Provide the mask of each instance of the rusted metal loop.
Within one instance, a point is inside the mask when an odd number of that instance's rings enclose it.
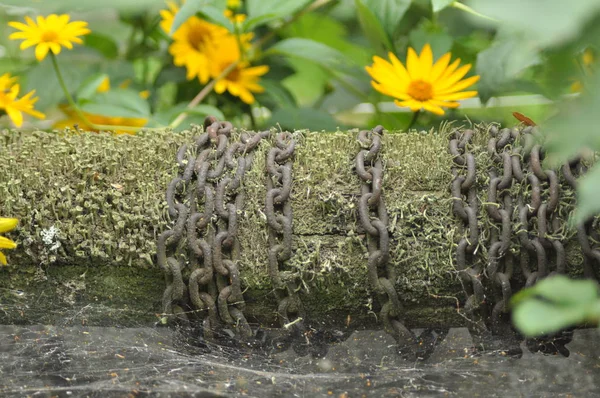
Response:
[[[381,159],[377,159],[374,166],[372,167],[370,171],[373,177],[371,184],[371,196],[367,202],[367,204],[371,207],[380,203],[382,198],[383,170]]]
[[[268,225],[276,231],[282,231],[282,226],[277,220],[275,213],[275,203],[274,198],[281,195],[281,188],[273,188],[268,190],[266,196],[266,201],[265,212],[267,217],[267,221]]]
[[[467,166],[467,175],[463,182],[462,181],[461,188],[462,192],[469,190],[474,184],[476,180],[476,166],[474,154],[468,153],[465,154]]]
[[[536,214],[542,202],[541,197],[541,185],[539,180],[535,174],[529,173],[527,177],[531,187],[531,203],[529,207],[529,216],[532,216]]]
[[[502,246],[502,242],[498,241],[491,246],[488,252],[488,265],[486,268],[486,273],[488,278],[492,279],[496,276],[497,270],[498,272],[499,261],[502,256],[501,250]]]
[[[542,168],[541,161],[541,145],[538,144],[533,147],[530,153],[530,162],[531,168],[533,172],[540,180],[545,181],[549,178],[548,177]]]
[[[466,212],[461,193],[461,187],[463,182],[465,178],[461,176],[457,176],[451,183],[451,192],[453,204],[453,213],[464,221],[468,221],[468,216]]]
[[[499,150],[505,147],[510,141],[512,137],[512,132],[509,128],[505,128],[500,131],[500,136],[496,142],[496,146],[497,150]]]
[[[276,147],[272,147],[269,151],[267,155],[266,166],[271,178],[275,177],[276,180],[279,181],[281,180],[280,167],[282,166],[276,161],[276,157],[283,151],[281,149]]]
[[[488,203],[486,204],[486,208],[489,215],[496,221],[502,221],[502,216],[500,213],[500,208],[498,203],[497,192],[497,187],[501,181],[501,177],[495,177],[491,178],[489,187],[488,188]]]
[[[176,203],[175,196],[177,193],[180,184],[186,182],[180,177],[176,177],[171,181],[167,187],[166,195],[166,199],[168,206],[168,211],[171,218],[175,218],[178,214],[178,210],[176,207]]]
[[[475,133],[475,131],[471,129],[468,129],[463,132],[459,142],[458,147],[460,149],[465,149],[467,144],[469,143],[472,137]],[[460,134],[458,130],[456,132],[457,135]]]
[[[285,162],[294,155],[296,143],[292,136],[290,132],[284,132],[277,135],[275,141],[276,145],[280,150],[275,157],[275,161],[281,164],[281,163]]]
[[[495,277],[498,284],[501,288],[503,299],[500,301],[503,303],[501,311],[505,313],[509,311],[509,305],[512,294],[512,288],[510,282],[510,277],[504,273],[498,272]]]
[[[218,178],[222,176],[224,172],[225,168],[225,158],[222,156],[219,157],[217,152],[217,157],[218,157],[216,166],[209,170],[207,174],[207,178],[213,180]]]
[[[502,152],[503,170],[503,175],[501,180],[498,184],[497,188],[502,190],[509,188],[512,184],[512,162],[510,153],[507,151]]]
[[[359,200],[359,204],[358,208],[359,218],[361,222],[361,226],[366,230],[366,232],[373,236],[378,236],[378,232],[377,228],[373,226],[370,217],[368,202],[372,195],[370,192],[361,196]]]
[[[208,134],[204,133],[199,136],[196,139],[195,143],[196,151],[199,151],[206,146],[210,145],[210,138]]]
[[[537,272],[539,278],[547,276],[547,258],[545,249],[541,242],[538,238],[534,238],[531,242],[535,249],[536,254],[537,258]]]
[[[480,273],[477,269],[473,268],[469,268],[464,271],[469,275],[473,289],[473,293],[479,304],[485,303],[485,296],[484,287],[480,277]]]
[[[373,177],[370,171],[373,168],[369,167],[369,171],[366,170],[365,163],[365,157],[369,151],[366,150],[361,150],[358,154],[356,158],[356,171],[359,176],[362,180],[366,182],[370,182],[373,178]]]
[[[558,178],[556,174],[553,170],[546,170],[545,172],[548,177],[549,183],[548,214],[553,213],[556,209],[558,205],[559,199],[559,183]]]
[[[565,178],[565,179],[570,186],[575,189],[577,186],[577,179],[574,175],[571,168],[571,166],[567,161],[562,167],[562,171]]]
[[[281,188],[278,195],[273,198],[273,202],[277,205],[286,201],[290,198],[292,186],[292,172],[291,163],[289,163],[284,165],[280,166],[281,180]]]
[[[219,274],[224,276],[228,276],[229,272],[223,264],[223,253],[222,255],[223,242],[227,239],[229,235],[229,231],[221,231],[215,236],[213,246],[213,267]]]
[[[382,289],[387,296],[387,300],[391,305],[390,311],[390,315],[394,317],[398,317],[402,315],[403,308],[393,284],[389,279],[382,277],[379,278],[379,283]]]
[[[471,255],[475,250],[478,244],[479,236],[479,230],[477,224],[477,215],[475,210],[470,207],[465,207],[465,211],[468,217],[469,235],[469,244],[466,249]]]
[[[521,151],[522,148],[518,147],[520,148],[514,148],[512,154],[511,153],[512,172],[514,176],[519,182],[523,182],[525,178],[525,174],[522,169],[521,164],[522,160]]]
[[[458,145],[458,139],[452,139],[449,144],[449,153],[452,155],[454,164],[461,166],[464,166],[466,162],[464,157],[461,151],[459,150]]]
[[[183,281],[183,277],[181,273],[181,266],[179,262],[175,258],[169,257],[167,261],[169,267],[173,278],[172,281],[172,300],[177,301],[182,299],[184,294],[185,289],[185,285]]]

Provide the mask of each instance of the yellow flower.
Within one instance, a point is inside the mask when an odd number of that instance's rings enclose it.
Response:
[[[0,110],[4,111],[14,123],[16,127],[21,127],[23,122],[23,112],[40,119],[46,118],[44,114],[34,109],[34,105],[38,98],[39,97],[33,97],[35,93],[35,90],[31,91],[23,97],[17,99],[20,89],[20,85],[16,84],[17,78],[11,76],[7,73],[0,76]]]
[[[595,56],[594,52],[591,48],[587,48],[583,53],[581,57],[581,67],[582,73],[584,77],[588,77],[592,75],[594,68],[593,68],[595,60]],[[570,91],[574,93],[581,93],[584,89],[584,83],[580,80],[575,80],[570,87]]]
[[[15,228],[18,222],[18,220],[14,218],[0,218],[0,233],[8,232]],[[0,236],[0,249],[13,249],[17,246],[15,242],[5,237]],[[0,250],[0,265],[7,265],[7,261],[5,256]]]
[[[461,80],[471,68],[470,64],[459,67],[460,59],[456,60],[450,65],[451,53],[446,53],[434,64],[431,48],[427,43],[418,56],[412,47],[408,49],[406,69],[393,53],[388,53],[391,63],[377,56],[373,57],[374,64],[365,68],[373,79],[372,85],[375,89],[383,94],[396,98],[395,104],[400,107],[408,107],[414,112],[424,109],[438,115],[444,115],[442,107],[455,108],[460,105],[457,100],[473,97],[477,95],[477,91],[461,91],[479,81],[479,76],[474,76]]]
[[[206,83],[209,78],[209,62],[204,51],[207,44],[222,37],[230,34],[226,28],[220,26],[206,21],[196,16],[191,16],[172,34],[173,42],[169,47],[169,52],[174,58],[174,65],[186,68],[188,80],[198,77],[201,83]],[[160,26],[168,35],[171,29],[174,17],[179,9],[176,3],[172,2],[168,2],[169,10],[161,10],[160,14],[162,18]]]
[[[226,5],[228,9],[237,9],[241,7],[241,0],[227,0],[227,5]]]
[[[91,32],[87,27],[87,22],[79,21],[69,22],[70,16],[65,14],[60,15],[52,14],[47,17],[39,16],[36,18],[37,23],[29,17],[25,17],[27,24],[19,22],[9,22],[9,26],[21,31],[13,33],[8,38],[12,40],[24,39],[20,46],[22,50],[31,47],[35,45],[35,55],[38,61],[42,61],[46,56],[49,50],[56,55],[60,53],[62,46],[72,50],[74,43],[82,44],[84,42],[78,36],[89,34]]]
[[[93,114],[86,112],[82,112],[91,123],[98,125],[117,126],[124,126],[140,128],[144,127],[148,123],[148,118],[119,117],[111,116],[106,116],[97,114]],[[98,132],[99,130],[95,129],[84,122],[70,106],[62,105],[60,108],[62,112],[66,114],[68,118],[55,123],[53,127],[57,129],[72,128],[76,127],[85,131]],[[117,134],[133,134],[132,132],[117,129],[113,131]]]
[[[232,95],[241,98],[241,100],[248,104],[254,103],[255,99],[252,93],[260,93],[264,92],[264,88],[258,84],[260,77],[269,71],[269,67],[265,65],[251,67],[247,61],[241,61],[234,69],[216,83],[214,89],[219,95],[227,90]],[[212,79],[220,76],[223,71],[233,63],[239,61],[241,57],[239,45],[235,36],[229,35],[214,43],[207,48],[207,53],[210,60],[210,70]]]
[[[245,14],[236,14],[230,9],[226,9],[224,12],[224,16],[228,18],[231,22],[235,24],[239,24],[243,23],[246,19],[247,18]]]

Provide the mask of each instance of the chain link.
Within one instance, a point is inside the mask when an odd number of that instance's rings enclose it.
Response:
[[[464,227],[464,235],[457,245],[456,262],[459,276],[466,295],[465,311],[473,323],[472,326],[477,334],[488,333],[485,324],[486,310],[484,306],[486,298],[482,277],[484,266],[479,252],[480,248],[480,232],[477,218],[479,206],[477,197],[476,174],[476,165],[475,156],[470,152],[468,147],[475,131],[468,129],[461,133],[458,129],[454,132],[449,144],[449,150],[453,158],[454,167],[452,168],[453,180],[451,184],[451,192],[453,203],[453,213],[462,220]]]
[[[176,219],[172,229],[164,232],[159,236],[157,262],[165,273],[167,286],[163,298],[163,310],[169,319],[172,314],[178,314],[178,318],[189,324],[194,317],[201,319],[203,333],[205,340],[215,340],[215,330],[227,330],[243,339],[250,337],[253,333],[243,314],[245,303],[242,295],[239,268],[238,218],[243,208],[242,182],[246,171],[251,167],[253,151],[268,132],[255,134],[251,137],[246,134],[241,134],[241,142],[228,143],[233,127],[230,122],[221,122],[209,116],[204,125],[205,133],[199,136],[192,151],[188,151],[188,145],[181,146],[176,154],[180,174],[172,180],[167,190],[167,201],[170,216]]]
[[[277,349],[284,349],[292,341],[297,342],[292,346],[299,354],[306,354],[302,342],[309,342],[309,332],[305,325],[306,315],[304,308],[298,293],[299,289],[297,283],[298,275],[286,269],[286,263],[292,256],[292,226],[293,218],[291,202],[293,156],[295,151],[296,142],[289,132],[283,132],[276,135],[272,147],[267,154],[266,165],[268,174],[266,188],[265,214],[267,219],[269,248],[268,255],[268,271],[278,304],[277,313],[280,326],[290,332],[278,345]]]
[[[356,171],[361,181],[361,195],[358,206],[359,223],[365,231],[367,236],[368,260],[368,278],[371,288],[375,292],[382,307],[380,313],[386,331],[396,339],[400,353],[405,354],[414,354],[415,336],[404,324],[403,315],[404,310],[394,286],[396,281],[396,274],[393,266],[389,262],[389,250],[390,240],[388,230],[388,215],[383,198],[383,166],[381,156],[383,126],[378,126],[370,131],[364,130],[359,132],[358,141],[362,149],[358,153],[355,163]]]

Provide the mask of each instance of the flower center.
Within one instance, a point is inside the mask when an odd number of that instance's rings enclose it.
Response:
[[[240,77],[240,71],[241,71],[239,67],[235,67],[231,72],[229,72],[225,79],[229,81],[238,81]],[[225,70],[230,64],[231,63],[225,63],[221,65],[221,70]]]
[[[410,83],[407,92],[410,96],[416,100],[424,102],[433,98],[433,89],[431,84],[427,82],[420,80],[415,80]]]
[[[195,49],[199,51],[203,51],[203,45],[209,40],[211,33],[208,29],[206,29],[199,27],[195,27],[189,30],[187,39],[191,46]]]
[[[58,34],[54,31],[44,31],[42,35],[41,40],[43,42],[53,42],[57,41],[58,37]]]

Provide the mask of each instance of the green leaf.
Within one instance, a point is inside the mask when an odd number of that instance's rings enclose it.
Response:
[[[259,103],[272,109],[280,107],[295,107],[297,106],[295,98],[285,86],[278,80],[266,79],[261,79],[261,86],[265,89],[264,93],[256,95],[258,103]]]
[[[578,182],[578,204],[572,223],[576,225],[580,224],[594,215],[600,213],[600,201],[597,199],[600,198],[600,163],[596,163]]]
[[[400,25],[401,20],[411,4],[411,0],[362,0],[363,4],[371,10],[376,15],[389,37],[394,37],[395,33]]]
[[[148,102],[139,96],[139,93],[131,89],[126,89],[116,88],[106,92],[98,93],[91,98],[83,105],[83,109],[89,112],[101,114],[105,116],[140,117],[148,118],[150,114],[150,108]],[[110,114],[98,112],[98,106],[111,112]]]
[[[295,0],[291,1],[273,0],[247,0],[245,3],[249,20],[257,19],[267,15],[272,15],[271,19],[264,19],[262,23],[265,23],[270,20],[287,17],[290,17],[299,10],[305,7],[312,0]]]
[[[288,107],[276,109],[273,113],[271,118],[269,121],[269,125],[274,125],[279,124],[281,128],[289,130],[308,129],[312,131],[336,131],[338,127],[343,127],[340,123],[335,120],[331,115],[323,111],[307,108],[286,108]]]
[[[596,74],[592,79],[586,81],[586,89],[579,98],[563,101],[559,108],[561,112],[542,125],[545,138],[545,148],[548,152],[544,164],[548,167],[558,167],[579,154],[581,150],[585,148],[597,151],[600,150],[600,136],[596,131],[596,126],[600,125],[600,87],[600,74]]]
[[[85,79],[76,92],[76,99],[79,101],[83,99],[89,99],[97,94],[97,88],[101,85],[105,78],[108,78],[108,74],[101,73],[99,74],[95,74]]]
[[[533,1],[513,0],[479,0],[470,2],[471,7],[476,11],[499,20],[501,25],[508,27],[515,31],[521,32],[530,40],[543,47],[565,42],[577,36],[582,30],[593,15],[600,10],[600,2],[596,0],[578,0],[574,1],[556,0]]]
[[[211,2],[208,0],[187,0],[181,7],[174,17],[173,23],[170,31],[168,36],[172,36],[179,28],[182,24],[197,13],[202,10],[202,8],[209,4]]]
[[[54,71],[51,60],[48,56],[46,59],[31,68],[25,76],[26,83],[24,92],[28,92],[31,90],[36,90],[36,95],[40,97],[36,105],[36,109],[42,111],[52,106],[56,106],[64,97],[64,93],[59,83]],[[67,87],[70,92],[74,92],[80,85],[84,79],[86,74],[90,69],[90,65],[86,63],[79,63],[69,57],[58,57],[58,62]]]
[[[264,55],[280,54],[309,60],[331,71],[344,64],[344,54],[324,44],[309,39],[299,38],[291,38],[280,41],[268,49]]]
[[[209,105],[202,104],[192,108],[188,108],[187,103],[180,103],[162,112],[160,112],[152,116],[153,125],[160,126],[167,126],[174,121],[176,117],[185,112],[189,115],[186,119],[175,131],[179,131],[188,128],[189,124],[196,123],[201,124],[205,117],[210,115],[216,117],[220,120],[224,120],[226,119],[223,113],[216,107]]]
[[[207,5],[202,7],[199,11],[200,14],[206,18],[206,19],[224,27],[230,31],[233,31],[233,26],[231,22],[224,14],[224,9],[211,5]]]
[[[450,51],[453,44],[453,38],[440,26],[435,24],[425,19],[419,26],[418,28],[411,31],[409,36],[412,47],[418,52],[422,49],[425,44],[430,44],[433,54],[437,58]]]
[[[70,0],[54,0],[50,1],[30,0],[3,0],[1,5],[8,6],[15,6],[23,8],[30,8],[43,11],[45,13],[51,12],[60,14],[64,12],[66,13],[83,10],[102,9],[133,10],[140,9],[140,0],[112,0],[92,1]],[[164,0],[145,0],[143,6],[144,10],[155,8],[156,10],[164,4]]]
[[[542,280],[531,288],[525,289],[515,295],[511,301],[515,307],[513,311],[513,320],[516,327],[524,334],[531,337],[552,333],[567,327],[576,325],[589,320],[597,321],[598,313],[598,286],[595,281],[587,280],[572,280],[562,275],[558,275]]]
[[[383,26],[381,22],[373,12],[363,2],[363,0],[355,0],[359,22],[364,33],[375,49],[377,53],[382,54],[386,53],[388,51],[393,51],[393,46],[389,36]]]
[[[87,113],[109,117],[115,117],[138,118],[145,118],[145,116],[141,115],[135,111],[121,107],[123,106],[107,103],[95,103],[89,102],[81,106],[81,110]]]
[[[112,59],[116,58],[118,55],[118,47],[116,43],[113,39],[108,36],[99,33],[93,32],[83,37],[86,46],[93,48],[100,52],[105,58]]]
[[[477,74],[481,76],[478,86],[479,95],[482,101],[486,102],[493,96],[502,92],[528,68],[539,63],[540,59],[537,49],[526,40],[515,36],[501,37],[493,43],[491,47],[478,54],[477,59]]]
[[[436,13],[442,10],[451,5],[454,1],[455,0],[431,0],[433,12]]]

